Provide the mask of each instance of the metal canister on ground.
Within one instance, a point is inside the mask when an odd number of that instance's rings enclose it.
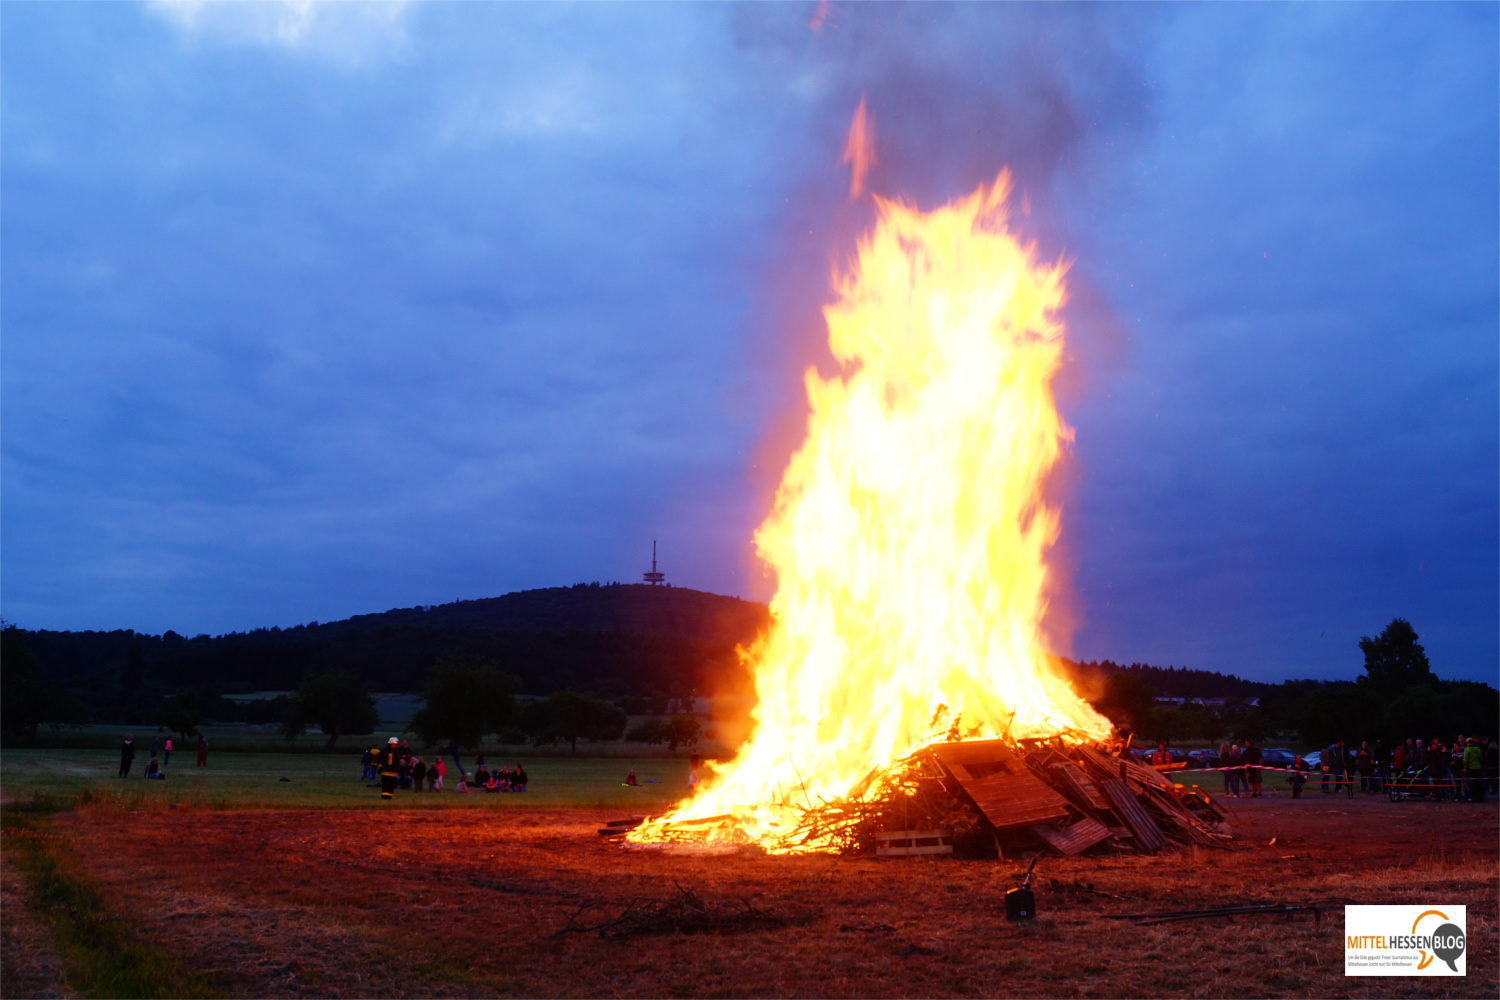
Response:
[[[1019,921],[1033,919],[1036,914],[1035,895],[1029,886],[1035,866],[1040,857],[1039,853],[1032,861],[1021,885],[1008,891],[1005,896],[1005,908],[1007,921]]]

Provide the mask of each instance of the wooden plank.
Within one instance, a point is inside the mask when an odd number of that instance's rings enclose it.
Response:
[[[1003,740],[985,740],[935,744],[932,748],[935,756],[950,770],[962,769],[961,777],[978,779],[997,773],[1018,773],[1026,770],[1024,763]]]
[[[939,744],[933,747],[934,754],[953,777],[963,792],[996,829],[1030,826],[1066,818],[1070,815],[1067,800],[1034,775],[1026,764],[1001,740]]]
[[[1168,778],[1150,765],[1143,764],[1133,758],[1119,758],[1126,766],[1126,773],[1129,778],[1139,782],[1144,787],[1170,788],[1174,783]]]
[[[874,836],[877,841],[939,839],[947,838],[951,839],[952,831],[944,829],[918,830],[877,832]]]
[[[1051,771],[1058,775],[1065,787],[1072,791],[1077,801],[1093,810],[1104,811],[1110,808],[1109,803],[1093,781],[1081,768],[1071,762],[1050,764]]]
[[[1173,794],[1150,786],[1141,790],[1144,799],[1137,798],[1149,816],[1154,812],[1159,827],[1170,840],[1196,840],[1195,820]]]
[[[1076,759],[1088,772],[1095,782],[1112,778],[1119,779],[1123,777],[1124,770],[1119,759],[1106,755],[1091,748],[1081,745],[1074,748],[1073,752]]]
[[[1144,809],[1127,786],[1116,778],[1101,782],[1101,787],[1114,806],[1116,812],[1132,831],[1137,841],[1146,849],[1153,852],[1161,849],[1168,841],[1158,825]]]
[[[1032,826],[1032,832],[1060,853],[1069,856],[1075,856],[1111,836],[1110,830],[1095,819],[1086,818],[1066,828],[1044,825]]]
[[[911,830],[875,833],[877,856],[913,856],[953,854],[952,830]]]

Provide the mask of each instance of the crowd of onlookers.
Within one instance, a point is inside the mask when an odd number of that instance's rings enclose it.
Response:
[[[475,757],[472,773],[464,769],[456,747],[450,747],[458,777],[453,790],[462,793],[489,792],[525,792],[530,777],[518,763],[512,768],[489,769],[482,755]],[[442,754],[435,755],[430,764],[421,756],[413,752],[405,740],[400,740],[396,752],[396,788],[421,792],[425,783],[427,791],[443,791],[449,771]],[[377,746],[367,749],[362,756],[361,781],[375,781],[379,779],[378,766],[386,751]]]
[[[1460,736],[1449,743],[1437,736],[1429,740],[1409,739],[1388,747],[1383,741],[1362,741],[1357,747],[1340,739],[1313,753],[1297,755],[1277,771],[1285,774],[1294,798],[1300,798],[1304,785],[1315,781],[1323,794],[1346,793],[1384,794],[1390,791],[1433,800],[1482,802],[1487,794],[1500,794],[1500,744],[1488,737]],[[1269,763],[1251,740],[1226,741],[1219,747],[1218,764],[1224,775],[1224,793],[1229,797],[1261,797],[1262,772]]]

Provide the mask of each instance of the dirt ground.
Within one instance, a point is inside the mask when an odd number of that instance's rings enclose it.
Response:
[[[1230,802],[1239,839],[1234,850],[1095,859],[1042,858],[1037,877],[1039,920],[1007,924],[1001,898],[1021,874],[1019,862],[689,854],[625,849],[596,836],[609,814],[582,810],[492,813],[215,811],[125,814],[74,812],[54,819],[123,915],[233,997],[533,996],[538,997],[880,997],[959,996],[1057,997],[1488,996],[1497,994],[1497,876],[1500,812],[1494,804],[1405,803],[1315,795],[1305,801],[1274,799]],[[1344,978],[1341,941],[1344,903],[1467,903],[1468,978]],[[681,900],[680,884],[716,913],[750,915],[725,921],[720,933],[617,936],[561,931],[571,923],[588,927]],[[1109,915],[1251,903],[1329,903],[1323,916],[1223,918],[1149,926]],[[18,888],[6,882],[6,963],[36,934],[14,911]],[[36,995],[65,994],[43,950],[27,969]]]

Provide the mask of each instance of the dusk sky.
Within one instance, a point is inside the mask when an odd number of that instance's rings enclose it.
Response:
[[[1076,438],[1063,514],[1075,658],[1185,665],[1261,679],[1357,677],[1360,639],[1402,616],[1417,626],[1438,675],[1496,682],[1500,645],[1500,37],[1495,4],[935,4],[5,4],[0,10],[1,611],[22,627],[220,633],[597,580],[639,581],[655,539],[673,584],[765,600],[770,584],[752,561],[751,536],[800,429],[802,369],[828,363],[818,316],[832,270],[870,219],[868,200],[849,204],[844,137],[862,95],[876,128],[875,192],[933,207],[1010,167],[1017,178],[1017,226],[1048,257],[1069,259],[1071,362],[1058,393]]]

